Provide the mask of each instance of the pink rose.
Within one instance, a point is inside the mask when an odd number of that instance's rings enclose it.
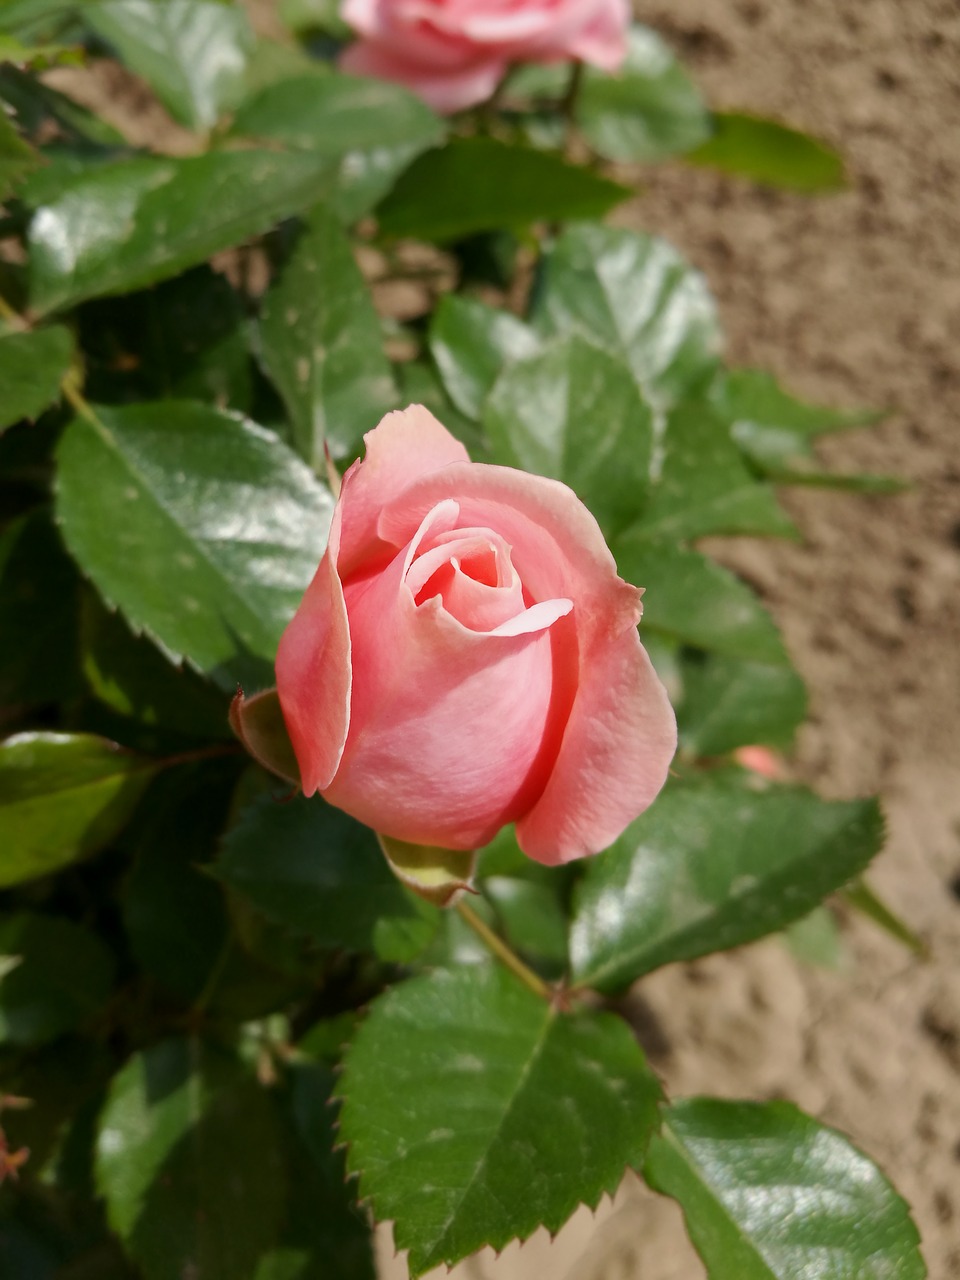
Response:
[[[366,454],[345,475],[326,554],[279,646],[276,669],[279,699],[307,796],[319,790],[328,801],[384,834],[409,842],[467,851],[484,845],[505,823],[516,822],[520,847],[538,862],[557,864],[604,849],[654,799],[664,782],[677,740],[673,711],[637,635],[641,592],[621,579],[595,519],[565,484],[509,468],[471,463],[465,450],[426,409],[416,406],[387,415],[365,438]]]
[[[586,61],[608,71],[618,70],[625,56],[630,11],[627,0],[345,0],[340,12],[360,38],[341,57],[341,66],[349,72],[394,81],[409,87],[435,109],[449,114],[490,98],[512,62]]]

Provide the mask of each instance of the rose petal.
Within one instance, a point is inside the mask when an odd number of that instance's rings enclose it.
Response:
[[[352,673],[350,636],[343,591],[336,567],[340,541],[342,504],[338,504],[334,512],[327,549],[294,617],[281,638],[276,661],[277,689],[283,714],[300,769],[302,789],[307,796],[326,787],[338,768],[349,728]]]
[[[410,535],[394,545],[383,545],[378,537],[377,522],[381,508],[396,498],[415,480],[455,463],[470,463],[466,450],[428,410],[419,404],[387,414],[376,427],[364,436],[366,456],[351,467],[344,477],[339,502],[342,524],[338,569],[343,582],[361,561],[366,565],[392,557],[398,547],[406,544]]]
[[[432,599],[418,607],[403,579],[419,544],[436,525],[449,522],[451,503],[442,503],[428,513],[409,547],[379,574],[347,584],[346,593],[353,634],[353,709],[351,726],[338,773],[324,793],[327,799],[387,835],[411,842],[467,850],[487,843],[501,826],[522,814],[542,791],[560,743],[553,664],[553,616],[548,609],[540,615],[541,628],[518,635],[479,634],[467,630]],[[559,711],[565,721],[568,706]]]
[[[506,59],[497,53],[479,52],[470,45],[458,45],[444,51],[443,59],[429,60],[404,55],[387,48],[377,40],[360,40],[348,47],[340,56],[339,63],[342,69],[352,74],[375,77],[403,85],[414,92],[436,111],[442,114],[450,114],[470,107],[489,99],[506,73],[508,65]],[[409,46],[417,43],[409,38],[401,42]]]
[[[593,516],[565,484],[508,468],[479,464],[453,465],[418,479],[382,510],[377,531],[386,543],[406,545],[429,510],[446,499],[455,499],[460,507],[460,525],[493,528],[511,546],[511,560],[533,602],[571,598],[577,605],[578,629],[592,627],[596,619],[615,632],[636,624],[641,615],[640,592],[618,576],[614,559]]]
[[[517,824],[517,840],[524,852],[537,861],[553,866],[603,850],[654,800],[665,780],[676,748],[677,734],[674,711],[634,628],[614,636],[600,637],[582,656],[577,694],[554,768],[538,802]]]

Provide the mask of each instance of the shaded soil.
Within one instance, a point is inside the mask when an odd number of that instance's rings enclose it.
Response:
[[[955,444],[960,403],[960,133],[960,8],[946,0],[643,0],[640,15],[666,34],[694,71],[713,105],[775,115],[826,137],[848,157],[850,191],[816,200],[770,192],[677,165],[644,174],[645,192],[618,220],[667,235],[705,272],[720,303],[732,362],[766,367],[806,398],[844,406],[890,406],[885,424],[825,441],[821,456],[835,468],[893,472],[914,482],[908,494],[880,499],[793,490],[784,499],[806,537],[805,545],[726,541],[722,555],[762,591],[811,690],[811,715],[798,744],[794,773],[832,797],[883,792],[889,821],[889,845],[872,874],[873,884],[928,942],[934,958],[923,965],[862,920],[845,925],[848,963],[838,974],[802,968],[776,940],[652,976],[636,992],[638,1024],[670,1093],[789,1098],[845,1132],[882,1164],[913,1205],[932,1280],[960,1277],[960,464]],[[578,1215],[552,1246],[539,1236],[495,1262],[484,1254],[454,1274],[503,1280],[701,1280],[703,1269],[685,1240],[677,1211],[630,1180],[613,1208]]]

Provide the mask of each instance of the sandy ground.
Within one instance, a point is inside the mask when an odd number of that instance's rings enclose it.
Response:
[[[894,412],[883,426],[830,439],[821,452],[832,466],[898,473],[915,482],[907,496],[876,498],[794,491],[785,500],[807,538],[804,546],[744,541],[724,555],[760,588],[784,629],[790,651],[811,688],[812,714],[799,743],[794,773],[833,797],[883,792],[889,820],[890,844],[873,871],[873,884],[928,940],[934,959],[920,964],[868,924],[854,920],[845,930],[850,962],[839,974],[804,969],[775,941],[656,974],[637,990],[650,1057],[671,1093],[792,1098],[824,1121],[841,1128],[883,1165],[913,1206],[932,1280],[960,1277],[960,633],[960,471],[955,445],[960,379],[956,342],[960,323],[960,8],[950,0],[644,0],[641,16],[669,36],[717,107],[744,107],[791,121],[831,140],[848,157],[851,187],[844,195],[815,199],[771,193],[676,165],[645,175],[646,193],[618,219],[668,235],[706,273],[720,303],[732,362],[772,369],[795,393],[832,404],[889,406]],[[495,1262],[484,1254],[453,1273],[468,1280],[700,1280],[705,1272],[686,1242],[676,1209],[629,1180],[614,1207],[577,1215],[552,1246],[541,1235]],[[383,1275],[403,1275],[383,1239]]]

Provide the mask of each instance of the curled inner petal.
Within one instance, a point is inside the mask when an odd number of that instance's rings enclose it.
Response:
[[[446,532],[422,543],[405,576],[406,585],[418,606],[436,598],[445,611],[470,631],[489,632],[523,613],[527,606],[522,584],[510,558],[510,548],[500,536],[487,529],[466,529]]]

